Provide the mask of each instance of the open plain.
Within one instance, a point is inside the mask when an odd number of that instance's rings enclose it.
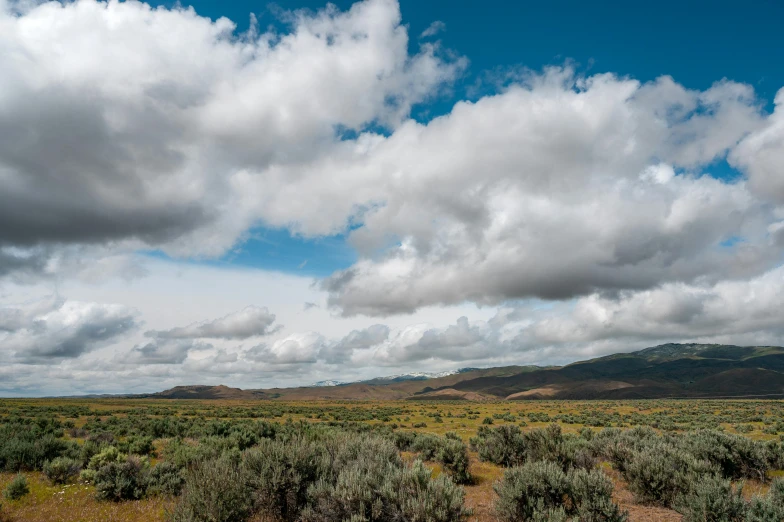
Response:
[[[4,521],[121,522],[143,522],[171,520],[180,499],[162,483],[137,494],[99,494],[94,476],[90,479],[90,462],[108,448],[116,448],[121,455],[137,454],[148,474],[166,462],[184,470],[197,460],[215,458],[225,454],[253,451],[265,438],[288,437],[280,433],[319,429],[375,435],[395,442],[405,467],[421,458],[433,478],[448,472],[434,450],[416,439],[434,435],[440,440],[458,439],[465,444],[469,478],[463,480],[465,520],[498,521],[495,487],[504,477],[504,468],[484,451],[476,433],[509,428],[522,434],[557,432],[568,440],[596,440],[601,432],[650,432],[662,437],[681,437],[705,431],[741,437],[780,452],[784,434],[784,402],[732,400],[560,401],[545,402],[387,401],[273,401],[114,399],[10,399],[0,401],[0,463],[5,470],[0,475],[0,489],[4,489],[22,473],[30,491],[16,500],[4,498],[0,510]],[[666,502],[646,498],[630,488],[620,465],[594,447],[589,467],[604,473],[613,483],[612,498],[631,521],[681,520],[681,515]],[[772,480],[783,474],[778,464],[770,464],[756,477],[732,477],[746,500],[765,495]],[[53,479],[43,459],[53,459],[67,454],[79,469]],[[270,513],[253,511],[246,520],[276,520]],[[20,429],[35,436],[29,449],[19,449],[27,436]],[[206,449],[201,455],[187,455],[186,449]],[[49,449],[40,450],[41,441],[48,440]],[[34,457],[36,450],[55,453]]]

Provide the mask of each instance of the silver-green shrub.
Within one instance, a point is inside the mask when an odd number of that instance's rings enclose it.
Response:
[[[45,463],[43,467],[43,474],[49,479],[52,484],[64,484],[77,476],[80,470],[80,463],[76,460],[65,457],[58,457]]]
[[[709,463],[697,459],[691,454],[666,442],[657,442],[639,451],[634,452],[625,467],[624,476],[628,482],[629,488],[641,501],[670,507],[677,497],[690,491],[700,476],[713,471]]]
[[[242,522],[249,519],[253,511],[251,496],[245,475],[237,463],[228,458],[220,458],[197,463],[190,467],[186,474],[186,483],[179,501],[169,518],[173,522]]]
[[[496,512],[499,519],[505,522],[521,522],[552,519],[565,520],[569,517],[586,522],[621,522],[626,520],[627,516],[612,500],[613,487],[611,481],[599,470],[590,471],[575,469],[565,472],[559,464],[546,461],[536,461],[506,470],[503,479],[494,486],[499,498],[496,503]]]

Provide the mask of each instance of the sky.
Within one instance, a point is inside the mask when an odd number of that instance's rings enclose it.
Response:
[[[716,2],[666,1],[631,7],[628,2],[473,2],[369,0],[328,4],[312,0],[160,3],[77,1],[0,0],[0,397],[151,392],[185,384],[223,384],[245,388],[307,385],[325,379],[349,381],[399,373],[522,364],[558,364],[670,342],[784,345],[784,42],[784,5],[776,1]]]

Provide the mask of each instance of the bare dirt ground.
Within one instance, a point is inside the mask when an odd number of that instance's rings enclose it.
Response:
[[[465,499],[465,503],[467,507],[473,510],[473,515],[468,519],[472,522],[477,522],[492,521],[496,520],[494,514],[493,505],[496,496],[492,485],[503,476],[503,469],[493,464],[482,462],[477,459],[476,455],[471,454],[470,467],[471,473],[474,479],[474,484],[465,486],[466,495]]]
[[[617,471],[610,469],[604,469],[604,471],[613,481],[615,487],[613,497],[614,501],[623,509],[629,512],[629,522],[678,522],[682,520],[682,516],[675,511],[664,507],[644,505],[637,502],[633,493],[627,489],[626,483]]]

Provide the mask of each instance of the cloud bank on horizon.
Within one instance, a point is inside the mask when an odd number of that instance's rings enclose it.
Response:
[[[154,390],[168,385],[207,382],[259,387],[389,373],[388,368],[443,368],[511,363],[552,363],[677,340],[781,345],[784,326],[784,88],[777,93],[771,113],[750,85],[720,78],[706,90],[688,89],[666,74],[648,83],[610,72],[586,74],[571,64],[516,70],[510,79],[480,98],[460,100],[445,114],[425,120],[411,118],[412,110],[444,96],[467,70],[469,59],[433,40],[446,26],[436,20],[422,35],[409,35],[396,0],[363,0],[344,12],[336,8],[288,13],[286,30],[237,32],[229,19],[211,20],[188,8],[154,8],[138,1],[0,2],[0,394]],[[242,247],[257,228],[282,229],[308,241],[344,236],[357,261],[317,280],[296,275],[299,260],[287,274],[208,263]],[[723,163],[739,175],[730,179],[716,174]]]

